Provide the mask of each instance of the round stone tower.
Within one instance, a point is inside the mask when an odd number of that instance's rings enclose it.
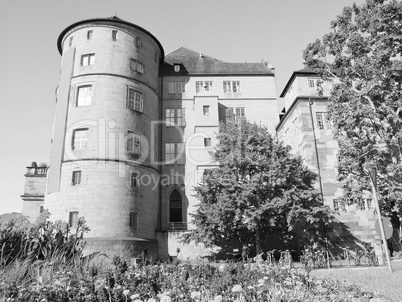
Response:
[[[64,220],[75,226],[78,217],[84,217],[90,230],[86,237],[88,249],[102,250],[108,252],[130,247],[132,254],[139,253],[146,249],[150,253],[156,253],[155,231],[158,227],[159,213],[158,129],[160,93],[159,70],[164,57],[164,51],[159,41],[149,32],[138,26],[114,17],[80,21],[69,26],[60,34],[57,44],[62,60],[60,81],[57,91],[56,113],[54,123],[51,156],[44,207],[50,211],[52,220]]]

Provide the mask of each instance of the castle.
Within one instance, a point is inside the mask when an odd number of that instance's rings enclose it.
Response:
[[[324,87],[324,96],[319,96],[315,84],[318,76],[308,69],[294,72],[281,95],[285,101],[285,108],[278,108],[274,68],[266,62],[254,63],[228,63],[183,47],[166,56],[158,39],[143,28],[115,17],[84,20],[70,25],[59,36],[57,44],[62,60],[60,79],[57,94],[50,163],[47,175],[33,165],[28,167],[26,189],[23,196],[23,214],[34,220],[43,208],[50,210],[52,220],[62,219],[74,225],[78,217],[84,217],[91,231],[86,237],[88,249],[115,253],[129,251],[133,257],[145,251],[149,257],[165,259],[178,254],[185,259],[209,254],[211,250],[201,246],[181,245],[179,238],[182,233],[192,228],[191,215],[197,203],[193,188],[200,180],[204,170],[218,165],[211,158],[211,151],[216,142],[215,135],[221,122],[231,119],[243,118],[266,125],[271,132],[291,145],[293,152],[302,156],[313,171],[318,173],[317,189],[322,192],[324,203],[341,212],[340,217],[350,228],[353,234],[364,240],[373,242],[379,238],[374,229],[374,219],[368,198],[358,209],[350,208],[342,212],[336,200],[342,193],[340,184],[336,182],[336,164],[337,145],[333,138],[325,116],[329,87]],[[32,190],[38,183],[40,188]],[[46,179],[46,193],[43,184]]]

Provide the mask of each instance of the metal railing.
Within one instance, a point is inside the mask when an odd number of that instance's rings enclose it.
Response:
[[[169,225],[169,231],[180,231],[187,230],[188,228],[188,223],[186,222],[170,222]]]

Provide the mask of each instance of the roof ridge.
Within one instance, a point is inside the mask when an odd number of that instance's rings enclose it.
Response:
[[[202,55],[204,59],[205,58],[216,61],[217,62],[225,62],[209,55],[204,54],[204,53],[199,51],[195,51],[189,48],[183,46],[179,48],[165,56],[165,58],[168,58],[175,55],[175,53],[179,52],[180,51],[184,51],[189,52],[194,54],[194,56],[197,56]]]

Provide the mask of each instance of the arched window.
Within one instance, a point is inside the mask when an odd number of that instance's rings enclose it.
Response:
[[[182,222],[182,199],[181,195],[178,190],[175,189],[171,194],[170,197],[170,222]]]

